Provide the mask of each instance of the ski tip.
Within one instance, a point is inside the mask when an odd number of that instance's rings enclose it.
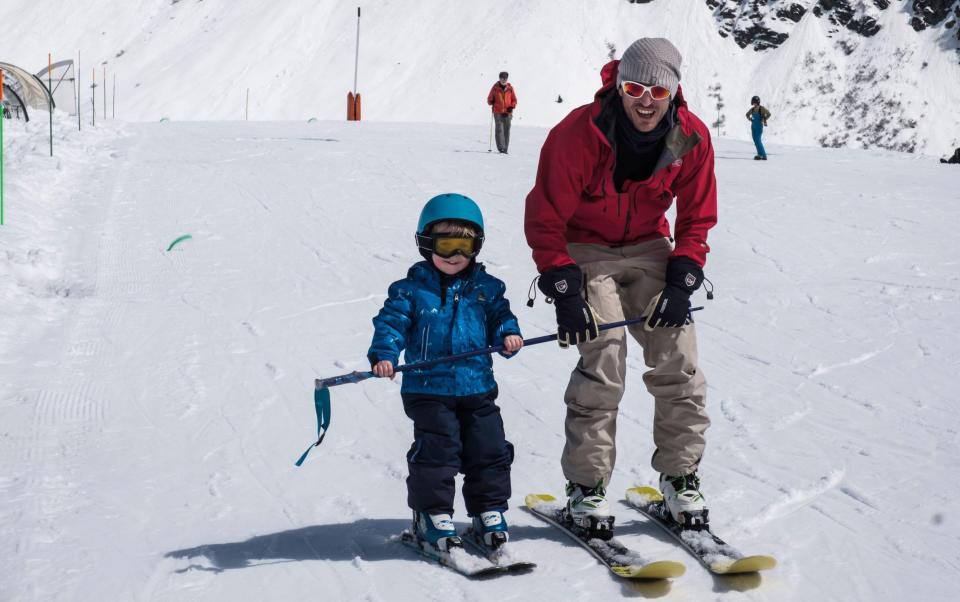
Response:
[[[662,501],[663,497],[660,491],[652,487],[646,486],[629,488],[625,493],[627,501],[635,505],[644,505]]]
[[[521,574],[531,572],[537,568],[537,563],[526,561],[518,561],[504,566],[507,572],[514,574]]]
[[[729,564],[722,564],[718,563],[710,566],[711,572],[718,574],[725,574],[748,573],[769,570],[775,568],[777,563],[776,559],[772,556],[760,555],[743,557]]]
[[[549,494],[528,494],[525,498],[525,504],[529,509],[545,503],[552,503],[558,501],[555,497]]]
[[[619,576],[627,578],[644,579],[667,579],[680,577],[685,573],[686,569],[685,565],[679,562],[673,561],[656,561],[643,565],[633,565],[627,566],[611,567],[612,571]]]

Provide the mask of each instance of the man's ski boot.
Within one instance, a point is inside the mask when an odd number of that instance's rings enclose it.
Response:
[[[709,529],[708,510],[705,504],[705,500],[699,490],[700,480],[695,472],[688,475],[670,476],[661,474],[659,485],[664,498],[664,506],[670,517],[684,529],[695,530]]]
[[[486,547],[492,549],[498,549],[509,540],[508,526],[502,512],[495,510],[483,512],[473,518],[473,522],[472,529],[477,538],[481,540]]]
[[[611,514],[609,504],[605,497],[605,490],[600,481],[593,487],[588,487],[569,481],[566,487],[568,499],[566,507],[566,514],[573,524],[574,531],[589,538],[596,538],[607,541],[613,537],[614,518]]]
[[[462,548],[463,544],[456,531],[451,515],[447,514],[435,514],[431,515],[423,512],[413,511],[413,533],[421,544],[425,543],[437,550],[444,552],[456,547]]]

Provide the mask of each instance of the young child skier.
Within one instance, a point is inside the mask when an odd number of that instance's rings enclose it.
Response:
[[[512,444],[506,440],[499,408],[494,404],[498,391],[493,374],[491,356],[485,354],[404,373],[401,392],[405,413],[414,421],[414,441],[408,453],[408,505],[413,511],[413,533],[422,541],[443,552],[462,544],[452,521],[456,474],[464,473],[463,493],[468,514],[473,518],[473,530],[488,548],[497,548],[508,540],[508,527],[503,515],[511,495],[510,468],[514,455]],[[367,356],[377,377],[393,377],[402,350],[408,364],[503,343],[505,358],[514,354],[524,345],[519,326],[505,296],[505,283],[490,275],[476,259],[485,238],[482,213],[474,201],[460,194],[442,194],[427,201],[420,215],[415,239],[421,255],[427,260],[412,265],[405,279],[392,283],[385,304],[373,321],[376,330]]]

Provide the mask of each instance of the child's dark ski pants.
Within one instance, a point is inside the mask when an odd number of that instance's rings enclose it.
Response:
[[[474,516],[488,510],[506,510],[511,493],[510,468],[514,455],[512,444],[506,440],[500,410],[495,404],[497,388],[487,393],[470,396],[440,396],[428,394],[403,394],[404,411],[414,422],[414,441],[407,455],[409,474],[407,479],[408,503],[411,509],[432,514],[453,514],[456,474],[464,474],[463,493],[468,515]]]

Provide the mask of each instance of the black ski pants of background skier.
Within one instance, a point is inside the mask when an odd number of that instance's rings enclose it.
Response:
[[[506,510],[511,493],[510,470],[514,455],[512,444],[506,440],[500,410],[496,405],[497,388],[485,394],[470,396],[440,396],[425,394],[406,394],[402,396],[406,414],[414,421],[414,441],[407,455],[409,475],[407,479],[408,504],[411,509],[431,514],[453,514],[456,474],[464,473],[463,494],[468,514],[472,517],[489,510]]]

